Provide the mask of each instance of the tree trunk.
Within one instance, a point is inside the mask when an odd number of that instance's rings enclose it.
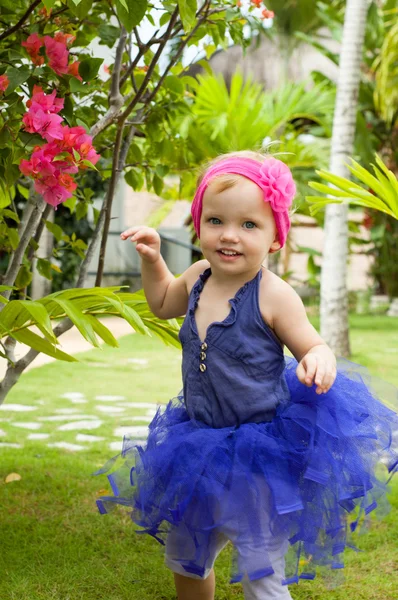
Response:
[[[368,0],[347,0],[343,34],[333,127],[330,165],[329,171],[342,177],[349,177],[350,173],[345,165],[349,157],[353,153],[357,108],[357,102],[360,78],[360,70],[368,5]],[[321,335],[337,355],[350,356],[348,314],[347,269],[348,242],[347,206],[331,204],[326,207],[325,220],[325,237],[323,253],[321,280]]]

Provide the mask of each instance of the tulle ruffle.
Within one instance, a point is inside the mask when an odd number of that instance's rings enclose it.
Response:
[[[114,495],[100,498],[97,502],[100,512],[105,513],[116,503],[131,507],[131,519],[163,544],[171,528],[183,527],[185,531],[173,553],[187,571],[202,575],[206,567],[207,554],[203,551],[215,530],[235,530],[235,545],[244,544],[246,548],[234,563],[232,581],[238,581],[244,576],[255,579],[273,572],[271,556],[277,544],[289,543],[284,584],[314,578],[317,565],[340,569],[343,565],[344,549],[354,546],[353,532],[368,521],[368,515],[374,511],[385,512],[388,506],[385,495],[389,478],[397,468],[398,456],[394,435],[398,430],[398,415],[390,408],[397,405],[397,391],[386,384],[380,393],[381,402],[366,370],[347,361],[340,364],[336,382],[328,393],[320,396],[300,383],[295,375],[296,361],[287,359],[286,378],[291,396],[289,401],[278,406],[276,416],[271,422],[216,429],[188,418],[181,395],[171,401],[163,411],[159,410],[150,425],[146,446],[125,438],[121,455],[122,465],[108,476]],[[98,474],[111,470],[116,456]]]

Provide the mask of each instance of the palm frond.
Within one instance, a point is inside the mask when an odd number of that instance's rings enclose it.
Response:
[[[375,155],[376,164],[372,164],[374,175],[360,165],[355,160],[351,159],[351,165],[347,165],[350,171],[361,184],[356,184],[348,179],[334,175],[326,171],[317,171],[318,176],[332,186],[316,182],[308,182],[311,188],[323,194],[323,196],[307,196],[306,200],[310,205],[310,214],[315,214],[329,203],[346,203],[374,209],[390,215],[398,220],[398,181],[395,175],[388,169],[379,156]]]

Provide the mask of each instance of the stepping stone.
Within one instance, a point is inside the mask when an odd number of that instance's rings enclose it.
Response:
[[[94,408],[104,413],[113,414],[113,415],[118,414],[125,412],[125,408],[109,405],[99,405]]]
[[[0,448],[3,447],[18,448],[22,448],[23,446],[21,444],[15,443],[0,442]]]
[[[79,392],[68,392],[66,393],[65,393],[60,396],[61,398],[65,398],[69,400],[80,399],[85,398],[85,396],[83,393]]]
[[[7,411],[23,412],[27,412],[37,410],[36,406],[23,405],[19,404],[6,404],[8,403],[0,405],[0,410]]]
[[[114,430],[114,436],[117,437],[122,437],[125,435],[132,435],[145,438],[148,434],[148,427],[146,426],[123,426]]]
[[[2,437],[6,435],[6,431],[5,433],[4,431],[0,429],[0,437]]]
[[[123,400],[125,399],[125,396],[111,395],[99,395],[94,398],[97,400],[106,401],[110,401],[110,402],[114,401]]]
[[[80,451],[85,449],[85,447],[80,445],[70,443],[66,442],[57,442],[53,443],[48,443],[47,446],[49,447],[60,448],[72,451]]]
[[[33,422],[15,422],[10,424],[14,425],[12,426],[19,427],[25,429],[36,430],[41,428],[42,426],[42,424],[41,423]]]
[[[76,399],[71,399],[71,402],[75,404],[80,404],[87,403],[87,400],[82,398],[74,398]]]
[[[105,440],[105,437],[91,435],[89,434],[82,434],[80,433],[76,435],[76,441],[85,442],[94,442],[101,441]]]
[[[121,452],[123,446],[123,442],[121,441],[117,441],[119,442],[112,442],[108,445],[111,450]],[[146,441],[140,440],[129,440],[129,445],[133,446],[136,444],[143,448],[147,447],[146,446]]]
[[[56,409],[54,412],[58,414],[62,414],[67,415],[79,413],[79,410],[74,408],[62,408],[60,409]]]
[[[86,419],[92,419],[94,420],[98,418],[94,415],[76,414],[72,414],[74,415],[57,415],[42,417],[38,417],[39,422],[40,421],[68,421]]]
[[[126,360],[129,363],[136,364],[144,366],[146,366],[148,365],[148,361],[147,359],[131,358],[130,358]]]
[[[155,403],[141,402],[122,402],[121,401],[120,406],[124,406],[132,408],[150,408],[155,410],[155,412],[159,405]]]
[[[150,423],[152,421],[152,417],[144,416],[133,416],[132,418],[131,416],[129,420],[137,422],[137,421],[146,422]]]
[[[103,422],[100,420],[87,421],[81,420],[83,421],[70,422],[60,426],[58,429],[60,431],[67,431],[83,429],[90,430],[95,429],[101,426]]]
[[[29,440],[41,440],[48,439],[50,436],[50,434],[46,433],[32,433],[27,436],[28,441]]]

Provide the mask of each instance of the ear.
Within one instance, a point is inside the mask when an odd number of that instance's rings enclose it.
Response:
[[[269,254],[275,253],[281,249],[281,245],[279,240],[279,236],[277,232],[274,239],[274,240],[271,245],[269,250]]]

